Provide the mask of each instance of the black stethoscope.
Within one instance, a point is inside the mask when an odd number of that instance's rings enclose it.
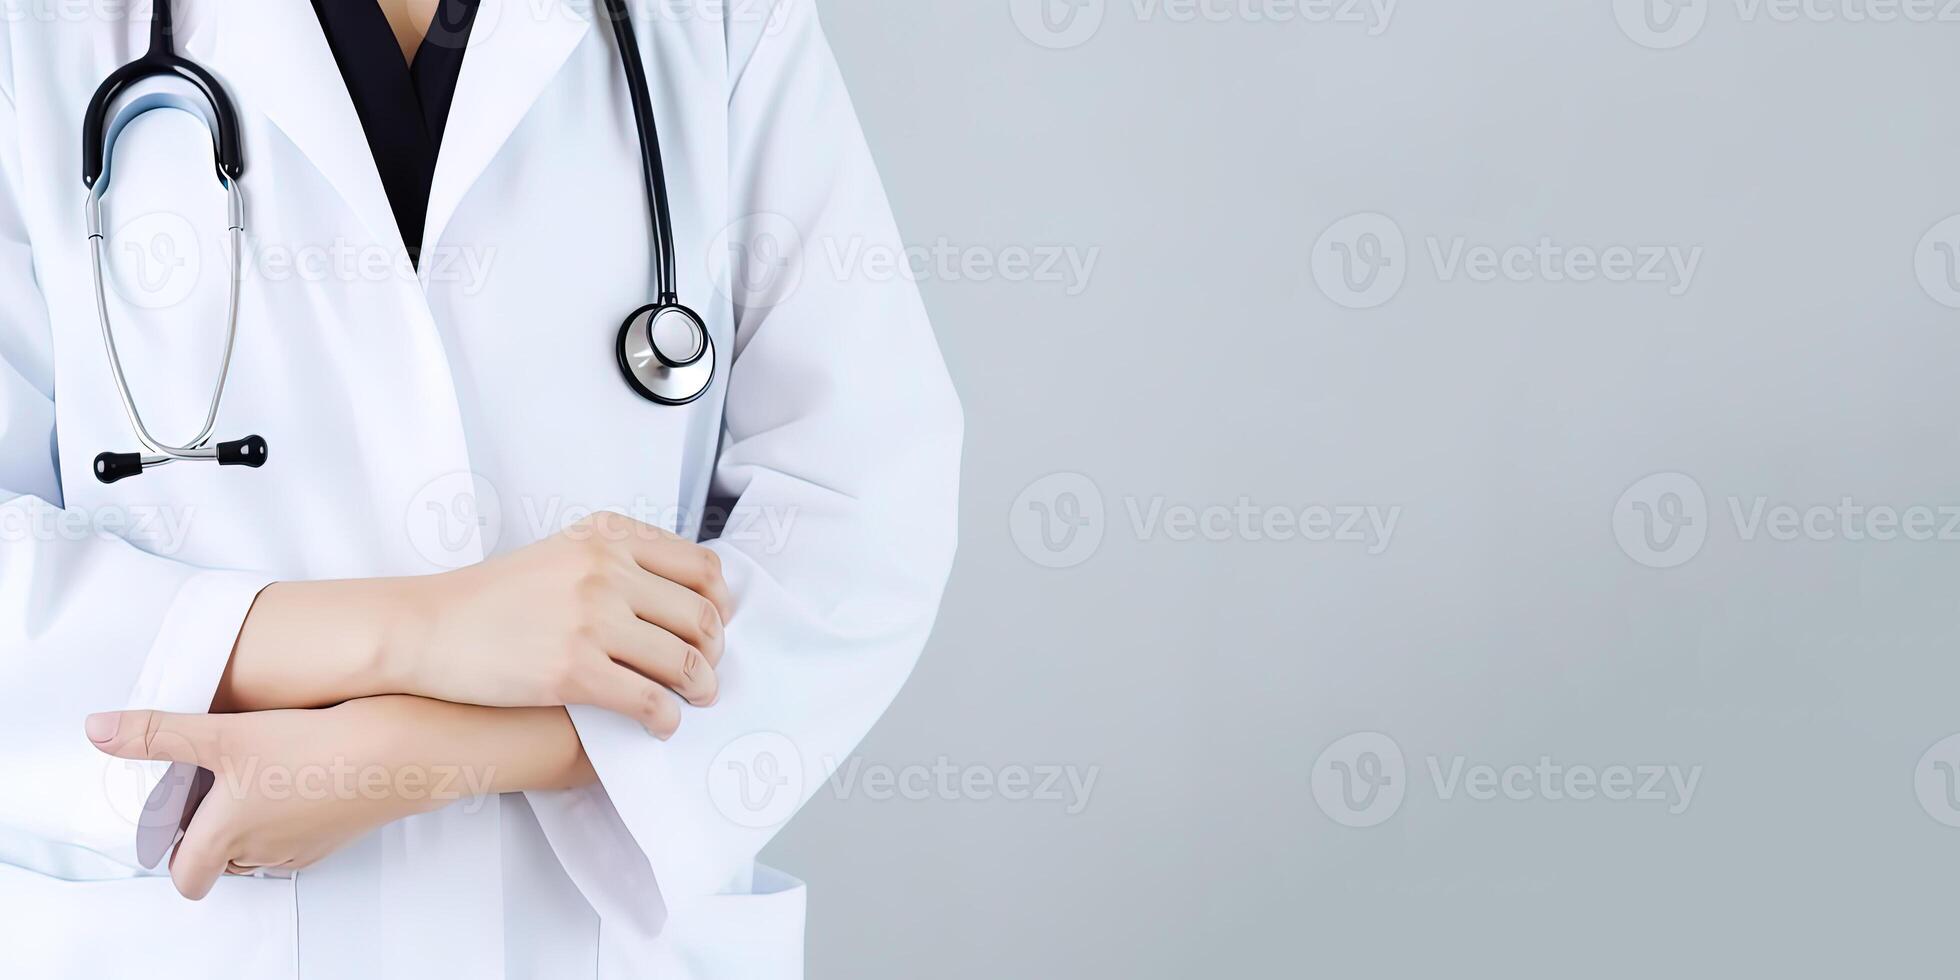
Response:
[[[258,435],[211,444],[233,351],[244,253],[245,204],[240,187],[244,164],[237,112],[222,86],[205,68],[173,51],[172,0],[155,0],[149,49],[143,56],[111,73],[92,97],[83,124],[84,185],[89,189],[86,208],[96,307],[113,378],[130,424],[146,453],[99,453],[93,466],[100,482],[112,483],[174,460],[215,461],[221,465],[262,466],[267,458],[267,442]],[[120,361],[108,310],[103,269],[102,198],[108,186],[112,153],[117,136],[132,119],[157,108],[175,108],[201,117],[212,134],[218,178],[228,195],[228,233],[231,261],[226,333],[217,376],[203,425],[193,438],[176,446],[153,437],[138,411]],[[645,190],[651,214],[657,298],[628,316],[617,331],[614,357],[628,385],[643,398],[669,407],[689,404],[710,390],[716,367],[715,347],[702,318],[678,300],[672,228],[663,164],[648,85],[625,0],[603,0],[620,51],[640,147]],[[165,77],[189,83],[202,99],[166,91],[132,92],[139,82]]]

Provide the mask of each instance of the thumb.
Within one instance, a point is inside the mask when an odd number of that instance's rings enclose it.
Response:
[[[84,728],[91,742],[103,753],[123,759],[169,761],[214,768],[217,719],[209,715],[176,714],[151,710],[131,710],[90,714]]]

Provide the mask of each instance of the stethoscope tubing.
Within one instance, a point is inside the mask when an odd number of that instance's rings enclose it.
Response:
[[[141,58],[116,70],[97,91],[84,117],[84,183],[88,188],[86,215],[96,309],[114,384],[131,427],[147,454],[104,452],[95,458],[96,477],[109,484],[178,459],[215,461],[221,465],[263,466],[268,454],[265,440],[258,436],[211,445],[235,349],[244,262],[245,203],[241,185],[244,163],[237,114],[222,86],[207,71],[173,52],[171,0],[157,0],[152,13],[150,50]],[[169,444],[154,436],[143,419],[129,385],[112,324],[104,263],[103,195],[108,184],[114,142],[128,119],[166,105],[204,113],[212,131],[218,176],[228,195],[230,274],[224,345],[206,416],[196,435],[182,444]],[[716,370],[714,342],[700,316],[679,302],[670,207],[652,102],[641,55],[624,0],[603,0],[622,60],[641,156],[643,184],[650,212],[657,300],[629,316],[615,338],[616,361],[631,388],[646,399],[668,406],[691,404],[712,386]],[[187,81],[199,90],[203,105],[152,96],[137,96],[135,102],[123,102],[139,82],[163,76]],[[682,316],[694,342],[680,355],[665,351],[657,327],[661,319]]]
[[[107,296],[106,277],[103,265],[104,233],[101,224],[101,195],[108,182],[97,182],[90,190],[87,200],[88,233],[95,304],[114,383],[125,412],[139,441],[149,453],[143,459],[144,468],[177,460],[217,460],[219,450],[209,445],[217,421],[235,345],[243,271],[245,204],[239,179],[224,180],[228,198],[228,240],[230,263],[226,332],[219,367],[205,419],[196,435],[181,445],[168,444],[155,437],[144,422],[131,391],[116,343]]]
[[[653,237],[653,270],[656,283],[656,305],[672,305],[679,302],[670,205],[657,124],[643,62],[630,15],[623,0],[604,0],[604,12],[611,26],[624,74],[640,152],[643,188],[649,210]]]

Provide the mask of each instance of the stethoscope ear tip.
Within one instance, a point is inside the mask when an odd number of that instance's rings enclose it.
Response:
[[[142,455],[135,453],[121,453],[103,452],[94,459],[94,471],[99,483],[111,484],[141,473],[144,467]]]
[[[220,443],[216,448],[219,465],[238,465],[256,468],[262,466],[266,462],[268,451],[266,440],[256,434],[231,442]]]
[[[262,436],[252,435],[235,441],[219,443],[214,449],[165,450],[165,454],[148,458],[138,453],[101,453],[94,460],[94,474],[100,483],[112,484],[144,472],[148,465],[165,463],[175,460],[215,461],[221,466],[242,466],[256,468],[263,466],[268,458],[268,444]]]

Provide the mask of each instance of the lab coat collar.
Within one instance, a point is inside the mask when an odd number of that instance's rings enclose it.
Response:
[[[593,0],[481,0],[454,96],[432,183],[423,241],[426,247],[438,246],[447,225],[463,199],[591,28]]]
[[[311,5],[303,0],[203,0],[178,11],[180,48],[218,73],[245,111],[262,111],[317,167],[377,240],[400,247],[402,239],[359,120]],[[591,27],[593,0],[480,0],[432,184],[423,243],[434,246],[466,194]],[[246,147],[246,186],[251,187],[252,153]]]
[[[330,182],[376,240],[400,247],[402,241],[359,119],[312,6],[305,0],[208,0],[194,5],[198,23],[188,26],[179,12],[180,48],[218,74],[243,112],[261,111]],[[253,147],[246,145],[244,186],[249,194],[254,186]],[[219,8],[216,26],[209,24],[211,8]]]

